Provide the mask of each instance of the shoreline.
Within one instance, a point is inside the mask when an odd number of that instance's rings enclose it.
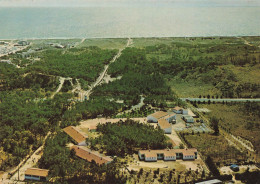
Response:
[[[226,38],[230,38],[253,37],[260,37],[260,35],[242,35],[244,36],[238,35],[228,35],[224,36],[220,35],[219,36],[215,35],[216,36],[212,35],[214,36],[154,36],[142,37],[144,36],[137,37],[139,36],[131,37],[55,37],[37,38],[4,38],[0,38],[0,41],[9,40],[13,41],[14,40],[64,40],[81,39],[126,39],[130,38],[135,39],[140,39],[159,38],[157,39],[164,38],[200,38],[217,38],[221,37]]]

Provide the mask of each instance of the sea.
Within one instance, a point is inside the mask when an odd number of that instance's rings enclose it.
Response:
[[[80,7],[76,6],[70,7],[67,6],[63,7],[50,7],[46,6],[42,7],[0,7],[0,39],[17,39],[70,38],[105,38],[138,37],[183,37],[216,36],[260,36],[260,3],[251,3],[247,0],[239,4],[225,3],[220,4],[209,1],[206,3],[183,3],[180,1],[168,1],[153,3],[140,3],[133,1],[136,3],[119,4],[93,5]]]

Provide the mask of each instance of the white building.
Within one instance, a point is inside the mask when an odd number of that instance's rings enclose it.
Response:
[[[165,119],[159,119],[158,122],[158,126],[163,130],[165,130],[163,131],[167,134],[171,134],[172,132],[172,127],[170,123]]]
[[[158,111],[154,113],[148,116],[147,115],[147,120],[148,122],[152,122],[157,123],[159,119],[160,119],[168,115],[168,113],[166,112],[160,111]]]
[[[193,160],[197,159],[197,149],[193,148],[189,149],[173,149],[155,150],[140,150],[138,151],[138,155],[140,160],[149,161],[155,161],[159,160],[170,161],[174,161],[178,159],[189,160]]]
[[[182,118],[186,123],[194,123],[194,118],[191,116],[187,115],[183,115]]]
[[[175,106],[177,107],[173,108],[173,112],[175,112],[177,114],[181,114],[182,112],[182,110],[181,112],[182,108],[178,106]]]
[[[165,119],[170,123],[171,123],[176,120],[176,113],[172,113],[168,115],[163,118]]]
[[[188,115],[188,109],[182,109],[181,111],[183,115]]]
[[[43,181],[48,181],[48,176],[49,170],[36,168],[28,168],[25,172],[25,180]]]

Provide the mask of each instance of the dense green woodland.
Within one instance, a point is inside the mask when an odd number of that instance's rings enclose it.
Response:
[[[43,138],[45,137],[48,131],[54,131],[58,125],[58,121],[61,120],[62,115],[66,109],[67,103],[67,99],[71,95],[58,95],[52,100],[43,100],[41,101],[33,100],[38,98],[40,96],[38,94],[30,91],[13,91],[11,92],[0,92],[0,128],[0,147],[2,147],[5,154],[4,159],[2,161],[0,165],[1,169],[5,169],[11,166],[16,165],[20,162],[19,161],[32,151],[37,149],[42,143]]]
[[[65,183],[95,183],[99,184],[112,183],[122,184],[126,182],[126,178],[120,174],[119,170],[123,165],[115,160],[111,164],[99,166],[93,161],[91,163],[77,157],[74,151],[69,149],[66,145],[70,140],[68,136],[63,132],[58,131],[56,135],[51,137],[47,139],[46,144],[43,155],[39,162],[40,168],[45,168],[50,170],[50,176],[55,178],[55,183],[60,183],[64,184]]]
[[[35,71],[46,74],[65,77],[78,78],[84,79],[86,81],[93,82],[97,78],[99,73],[103,70],[105,64],[108,64],[111,59],[113,58],[116,53],[116,50],[103,50],[99,48],[95,47],[89,47],[85,48],[80,48],[82,49],[74,48],[65,51],[56,49],[43,51],[40,55],[41,61],[37,62],[36,61],[33,65],[29,65],[27,68],[28,71]]]
[[[124,122],[120,121],[116,123],[112,123],[100,124],[97,127],[97,131],[103,134],[96,138],[91,138],[87,141],[89,141],[92,149],[101,149],[102,152],[106,152],[109,155],[125,156],[127,154],[132,154],[140,149],[163,149],[167,147],[171,147],[171,144],[167,144],[167,139],[164,133],[160,128],[156,129],[150,125],[139,123],[129,119]]]
[[[93,95],[95,97],[102,96],[106,96],[114,99],[123,100],[126,105],[130,106],[134,104],[138,104],[140,100],[140,95],[144,95],[145,97],[144,103],[151,104],[154,106],[158,106],[163,107],[167,106],[166,101],[174,102],[178,105],[183,104],[182,103],[167,84],[160,72],[153,62],[149,61],[146,57],[144,50],[135,48],[126,48],[123,52],[119,59],[115,62],[111,64],[109,68],[108,73],[111,77],[115,77],[122,76],[121,80],[116,80],[107,84],[95,88]]]

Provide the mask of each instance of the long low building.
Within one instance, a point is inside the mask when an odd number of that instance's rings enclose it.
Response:
[[[86,138],[88,137],[79,131],[73,126],[69,126],[63,129],[65,133],[67,133],[78,145],[82,146],[86,145]]]
[[[29,180],[42,181],[48,181],[48,176],[49,170],[36,168],[28,168],[25,172],[25,180]]]
[[[86,147],[82,146],[78,146],[74,145],[71,149],[74,149],[76,156],[77,156],[89,162],[93,161],[92,160],[96,162],[99,165],[112,163],[111,162],[114,160],[112,159],[111,158],[107,156],[103,156],[99,153],[95,151],[93,151]]]
[[[163,111],[158,111],[154,113],[148,116],[147,115],[147,120],[148,122],[152,122],[157,123],[159,119],[160,119],[168,115],[168,113]]]
[[[193,148],[189,149],[173,149],[155,150],[139,150],[138,155],[140,160],[149,161],[155,161],[159,160],[170,161],[174,161],[178,159],[189,160],[193,160],[197,159],[197,149]]]

